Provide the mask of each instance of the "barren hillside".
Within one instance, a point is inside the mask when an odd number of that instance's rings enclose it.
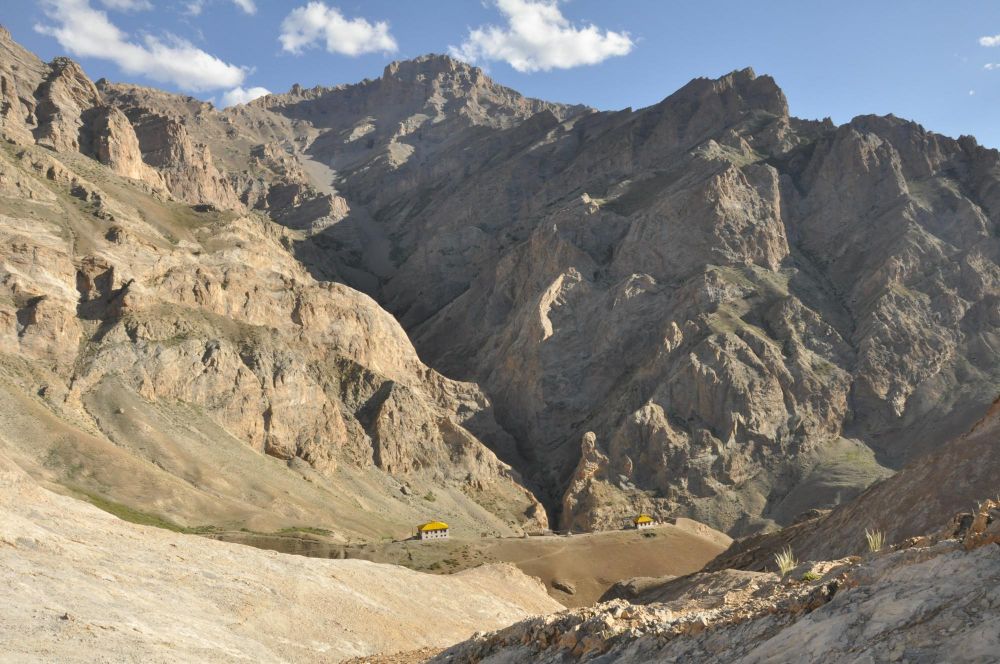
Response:
[[[438,655],[430,661],[453,664],[536,662],[540,664],[675,662],[763,663],[768,662],[945,662],[984,664],[995,661],[1000,644],[1000,502],[987,500],[978,508],[947,521],[940,530],[891,549],[839,559],[802,562],[785,573],[724,570],[694,575],[665,584],[654,596],[629,601],[617,599],[591,607],[526,620],[497,632],[479,635]]]
[[[508,565],[488,566],[444,577],[363,561],[324,561],[275,553],[125,523],[89,505],[45,491],[5,457],[0,454],[0,580],[5,590],[0,609],[0,651],[17,661],[91,662],[107,658],[113,661],[338,661],[355,656],[448,645],[477,631],[496,628],[525,617],[562,608],[546,595],[543,585]]]
[[[129,120],[70,59],[46,65],[14,43],[0,32],[0,66],[6,95],[2,128],[9,141],[0,146],[0,376],[3,448],[27,470],[51,485],[138,520],[185,529],[245,528],[268,532],[292,527],[321,529],[340,542],[405,536],[428,517],[446,518],[466,533],[508,535],[546,527],[546,513],[515,471],[497,457],[470,428],[502,447],[509,438],[494,421],[490,402],[475,385],[449,380],[422,363],[399,324],[368,297],[342,284],[316,281],[293,256],[294,233],[235,199],[233,184],[216,169],[208,147],[191,139],[186,123],[166,115]],[[286,186],[275,174],[272,187]]]

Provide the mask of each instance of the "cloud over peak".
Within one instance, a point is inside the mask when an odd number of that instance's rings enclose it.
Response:
[[[242,87],[237,87],[223,94],[221,100],[221,104],[223,108],[246,103],[263,96],[270,94],[268,89],[261,87],[253,87],[246,89]]]
[[[634,43],[627,32],[604,31],[592,24],[581,27],[573,25],[562,13],[556,0],[496,0],[496,5],[507,21],[505,28],[489,25],[471,30],[466,40],[458,47],[453,46],[448,49],[453,56],[471,62],[482,60],[504,60],[517,71],[524,72],[544,71],[597,64],[611,57],[627,55],[634,47]]]
[[[374,52],[395,52],[398,48],[397,42],[390,32],[388,23],[384,21],[372,23],[363,18],[346,19],[338,9],[319,1],[313,1],[290,12],[283,21],[279,39],[285,51],[297,54],[319,42],[323,43],[327,52],[353,56]]]
[[[160,83],[171,83],[184,90],[198,91],[239,86],[246,76],[246,69],[228,63],[198,48],[186,40],[170,35],[159,37],[145,34],[140,41],[133,40],[110,21],[106,13],[91,6],[88,0],[45,0],[44,6],[51,23],[35,25],[36,31],[53,37],[72,55],[79,57],[91,57],[112,61],[127,74],[142,75]]]

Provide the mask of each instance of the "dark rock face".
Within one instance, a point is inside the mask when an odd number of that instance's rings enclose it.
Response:
[[[990,352],[998,324],[998,155],[969,139],[951,140],[894,117],[861,117],[842,127],[788,117],[786,100],[774,81],[745,69],[714,81],[698,79],[650,109],[612,113],[549,108],[512,127],[487,115],[446,117],[424,131],[451,132],[430,147],[410,133],[387,140],[373,129],[374,151],[404,144],[413,150],[403,161],[343,162],[336,184],[360,220],[313,236],[306,244],[314,271],[363,287],[400,319],[429,363],[447,374],[478,382],[494,400],[502,424],[517,439],[517,451],[504,457],[534,479],[563,529],[607,528],[639,510],[688,515],[737,533],[791,521],[804,510],[833,506],[969,425],[997,393],[998,357]],[[601,462],[581,475],[579,439],[589,430]],[[389,245],[380,261],[364,244],[375,235]],[[317,139],[316,156],[335,163],[339,153]]]

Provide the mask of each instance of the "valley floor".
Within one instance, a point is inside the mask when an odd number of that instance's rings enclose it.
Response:
[[[235,532],[212,534],[214,538],[290,553],[323,558],[352,558],[399,565],[416,570],[439,573],[455,573],[484,564],[501,563],[513,564],[526,574],[541,579],[551,596],[565,606],[578,607],[593,604],[616,582],[638,576],[651,577],[678,576],[696,572],[732,543],[729,537],[694,521],[678,518],[675,524],[665,524],[646,531],[610,531],[564,536],[558,535],[516,538],[457,538],[427,542],[413,540],[346,546],[325,542],[318,538],[275,536]]]

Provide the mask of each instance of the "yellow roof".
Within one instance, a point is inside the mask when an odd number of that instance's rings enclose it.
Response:
[[[642,514],[634,519],[634,523],[650,523],[654,520],[649,516],[645,514]]]
[[[437,521],[431,521],[418,526],[418,531],[423,532],[429,531],[446,530],[449,528],[448,524],[443,522]]]

